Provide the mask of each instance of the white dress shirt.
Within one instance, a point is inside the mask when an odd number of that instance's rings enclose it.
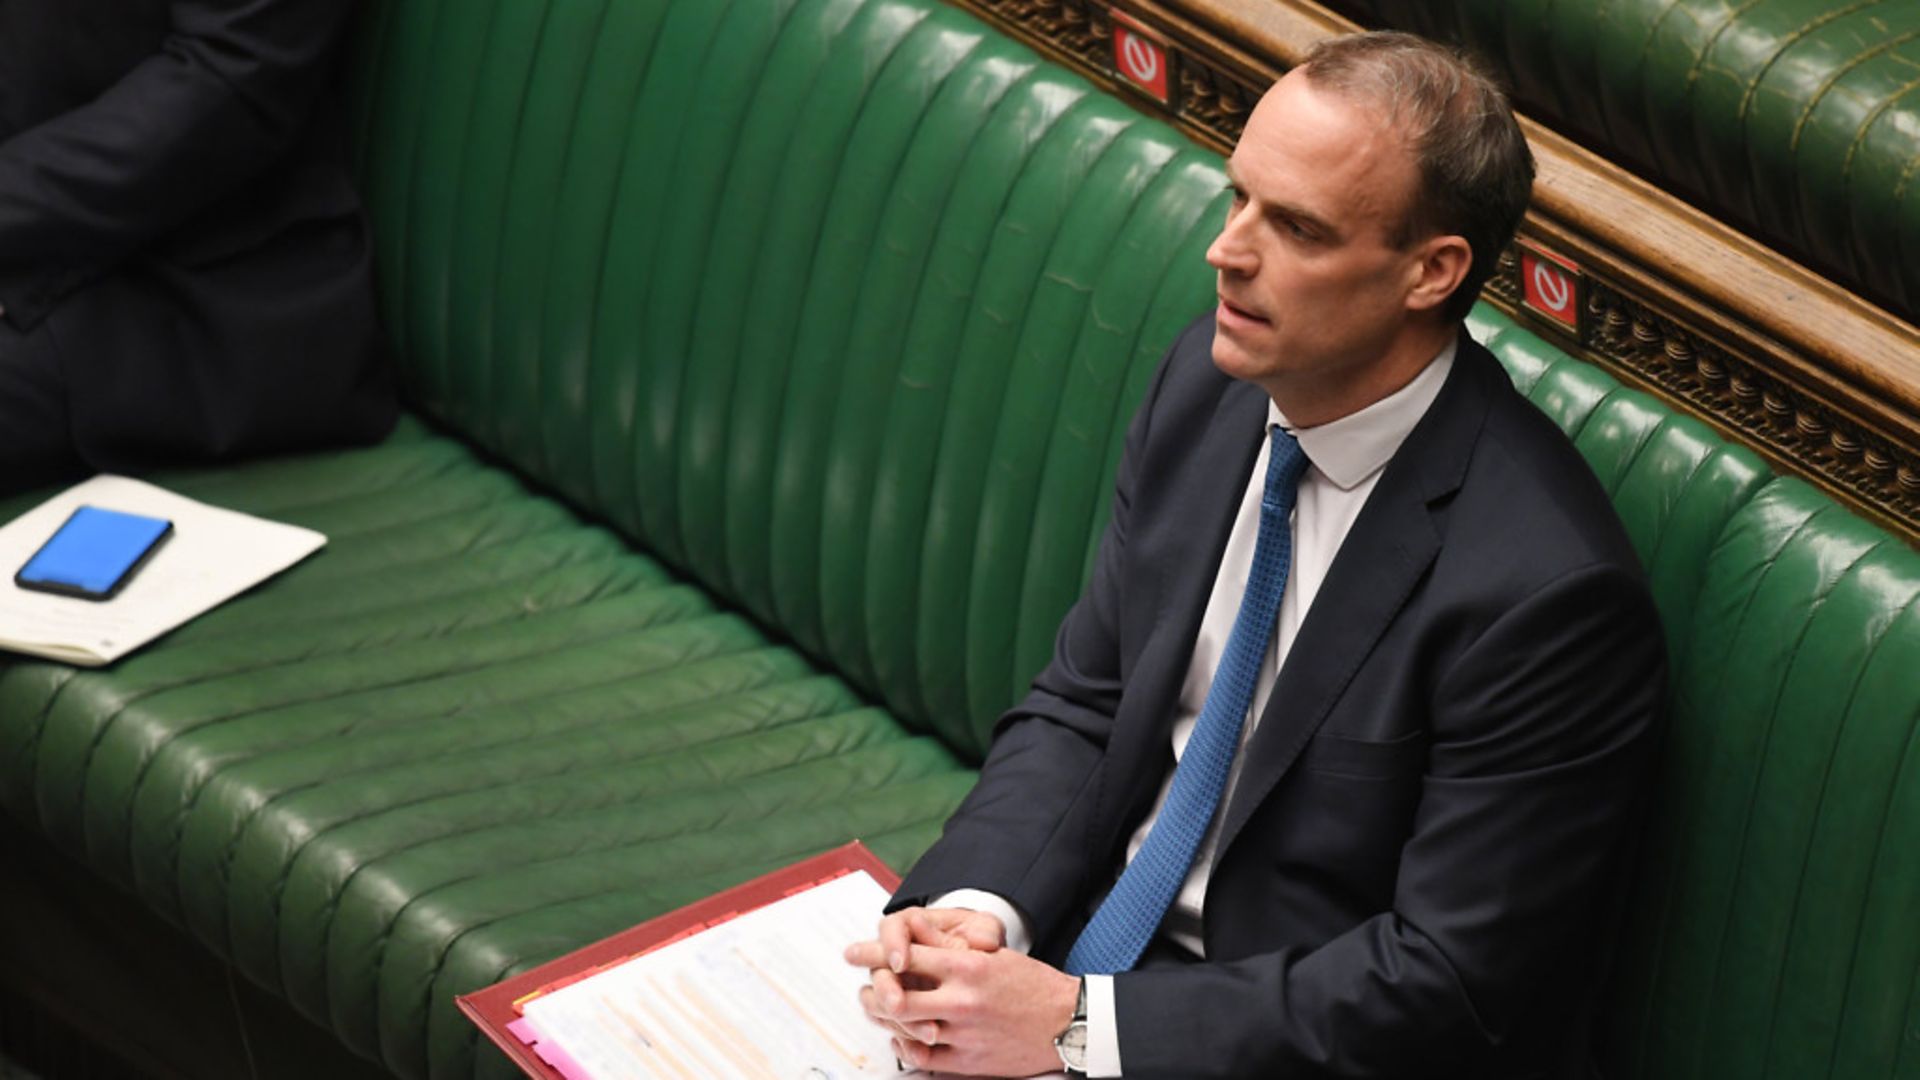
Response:
[[[1292,643],[1347,534],[1395,452],[1434,401],[1453,364],[1456,346],[1450,342],[1414,379],[1393,394],[1357,412],[1312,428],[1294,429],[1269,401],[1267,435],[1254,461],[1197,635],[1177,704],[1178,713],[1171,737],[1176,764],[1191,736],[1241,604],[1254,555],[1273,426],[1294,433],[1310,463],[1301,478],[1292,519],[1292,561],[1278,616],[1240,737],[1242,750],[1254,731]],[[1161,934],[1197,957],[1204,958],[1204,903],[1222,816],[1217,813],[1161,926]],[[1088,1076],[1122,1076],[1111,976],[1087,976],[1089,1036]],[[935,906],[970,908],[997,916],[1007,928],[1007,947],[1025,950],[1032,944],[1025,915],[999,895],[967,888],[941,896]],[[1138,853],[1165,802],[1173,780],[1170,769],[1152,809],[1134,833],[1126,851],[1129,862]],[[1238,782],[1245,753],[1235,754],[1220,805],[1225,806]]]

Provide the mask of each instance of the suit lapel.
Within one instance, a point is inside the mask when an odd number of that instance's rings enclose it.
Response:
[[[1267,396],[1255,386],[1238,382],[1226,382],[1208,423],[1197,433],[1200,441],[1183,462],[1173,489],[1181,494],[1168,502],[1175,528],[1182,533],[1180,558],[1163,562],[1164,576],[1156,585],[1152,628],[1140,655],[1122,708],[1134,715],[1117,726],[1122,741],[1114,747],[1113,759],[1127,765],[1105,788],[1125,801],[1116,814],[1103,813],[1099,819],[1129,826],[1148,808],[1170,763],[1170,735],[1197,634],[1232,525],[1265,430]]]
[[[1486,416],[1489,370],[1500,379],[1496,361],[1462,332],[1454,368],[1437,398],[1394,457],[1344,541],[1292,645],[1257,728],[1244,753],[1248,756],[1228,805],[1216,851],[1224,855],[1259,804],[1267,798],[1335,706],[1361,664],[1402,609],[1439,551],[1440,537],[1433,504],[1457,490]]]

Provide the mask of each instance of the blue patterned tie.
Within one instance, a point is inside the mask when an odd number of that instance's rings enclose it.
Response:
[[[1220,803],[1278,613],[1291,562],[1290,515],[1307,461],[1295,438],[1277,426],[1272,431],[1255,554],[1243,600],[1196,725],[1174,771],[1170,792],[1147,838],[1070,951],[1064,969],[1070,974],[1111,974],[1131,969],[1147,946],[1179,890]]]

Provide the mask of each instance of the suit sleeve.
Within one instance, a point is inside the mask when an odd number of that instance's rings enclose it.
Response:
[[[1137,971],[1114,978],[1122,1059],[1131,1078],[1266,1075],[1363,1077],[1442,1074],[1515,1037],[1536,998],[1568,974],[1559,967],[1592,932],[1637,811],[1662,702],[1664,659],[1658,620],[1641,586],[1617,567],[1595,567],[1569,573],[1506,613],[1480,635],[1440,678],[1428,767],[1411,837],[1401,854],[1393,909],[1310,951],[1288,951],[1235,961]]]
[[[1037,677],[1027,698],[1001,718],[978,784],[945,826],[942,838],[925,854],[903,882],[890,910],[964,888],[983,889],[1008,899],[1030,918],[1034,941],[1049,939],[1082,894],[1094,855],[1084,841],[1090,798],[1119,706],[1124,679],[1119,621],[1124,599],[1126,553],[1136,470],[1150,436],[1153,410],[1170,369],[1201,323],[1196,321],[1168,349],[1146,397],[1131,422],[1116,480],[1110,520],[1101,538],[1089,583],[1060,626],[1051,662]]]
[[[66,291],[99,274],[274,164],[300,134],[331,71],[327,57],[344,32],[353,5],[345,0],[176,0],[171,9],[172,28],[161,49],[91,102],[0,142],[0,302],[15,323],[30,324]]]

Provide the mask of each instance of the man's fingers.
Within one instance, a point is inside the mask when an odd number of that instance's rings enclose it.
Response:
[[[898,974],[907,971],[911,964],[914,944],[948,950],[968,949],[985,952],[995,951],[1002,947],[1003,932],[995,918],[965,909],[930,909],[911,907],[884,917],[878,925],[877,940],[849,945],[842,955],[848,964],[875,969],[885,968]]]
[[[1003,946],[1004,929],[996,917],[968,909],[942,909],[928,914],[941,916],[941,929],[946,932],[949,947],[967,947],[982,951],[994,951]]]
[[[907,965],[900,974],[925,979],[939,985],[955,977],[968,978],[977,975],[981,970],[987,954],[972,950],[925,948],[909,950]]]
[[[943,948],[957,948],[968,947],[968,940],[963,936],[949,932],[944,927],[937,925],[925,910],[916,909],[906,912],[910,938],[913,942]]]
[[[969,1023],[980,1008],[982,989],[987,971],[983,954],[961,951],[920,948],[913,951],[916,963],[922,962],[917,958],[938,955],[948,976],[930,981],[931,989],[902,988],[898,1006],[885,1008],[886,1013],[916,1035],[915,1024],[936,1020],[944,1026],[954,1022]],[[889,972],[876,973],[876,984],[881,974],[907,983],[915,978],[912,971],[896,978]]]
[[[894,1018],[878,1006],[875,993],[871,987],[863,987],[860,992],[860,1002],[869,1020],[888,1031],[891,1036],[925,1042],[937,1039],[940,1025],[934,1021],[914,1023],[904,1023]]]
[[[870,1020],[886,1029],[895,1037],[902,1037],[930,1045],[938,1040],[941,1028],[938,1020],[927,1020],[914,1022],[904,1021],[893,1015],[879,1003],[879,996],[872,987],[863,987],[860,993],[860,1002]]]
[[[895,1016],[905,1003],[905,990],[899,978],[890,970],[884,967],[873,970],[870,988],[874,996],[875,1003],[882,1012],[890,1017]]]
[[[933,990],[909,990],[902,985],[902,978],[883,968],[874,971],[871,985],[861,988],[860,999],[863,1008],[871,1018],[887,1024],[908,1037],[924,1042],[936,1041],[947,998]]]
[[[957,995],[940,989],[904,993],[899,1008],[887,1010],[889,1017],[901,1025],[903,1029],[919,1038],[922,1025],[948,1020],[955,1016],[954,1006]]]
[[[900,1024],[899,1026],[903,1033],[913,1040],[927,1046],[933,1046],[939,1042],[942,1027],[938,1021],[924,1021],[926,1022]]]
[[[965,1075],[973,1075],[968,1066],[974,1057],[964,1049],[946,1044],[930,1045],[896,1037],[894,1041],[894,1052],[903,1065],[918,1070]]]
[[[968,948],[990,951],[1000,947],[999,935],[982,924],[992,920],[973,911],[960,909],[931,909],[910,913],[908,921],[913,943],[949,949]]]
[[[878,941],[862,941],[850,945],[843,951],[843,957],[847,963],[853,966],[871,969],[884,967],[884,946]]]
[[[943,1051],[947,1048],[920,1043],[916,1040],[894,1037],[893,1042],[895,1055],[899,1058],[902,1064],[912,1069],[931,1071],[941,1068],[938,1063],[944,1056]]]
[[[994,951],[1003,947],[1002,936],[998,930],[990,930],[984,927],[969,923],[961,931],[961,937],[969,947],[979,951]]]
[[[911,919],[924,910],[919,908],[909,908],[882,919],[879,928],[879,941],[882,947],[882,963],[875,966],[884,966],[897,973],[906,970],[911,939]]]

